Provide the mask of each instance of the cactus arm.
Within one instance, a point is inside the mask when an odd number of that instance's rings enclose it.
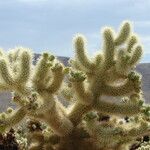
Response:
[[[17,124],[22,120],[23,120],[26,114],[26,107],[22,107],[19,109],[14,111],[10,114],[6,114],[3,119],[2,117],[0,120],[1,124],[0,127],[0,131],[4,132],[6,129],[10,128],[15,125]]]
[[[102,148],[107,149],[115,147],[117,144],[118,146],[119,141],[121,138],[121,137],[123,130],[113,126],[111,124],[107,123],[105,125],[105,123],[100,124],[96,119],[92,118],[88,118],[88,116],[86,116],[86,129],[89,134],[93,137],[97,139],[97,142],[95,143],[100,149]]]
[[[2,87],[4,91],[5,90],[7,89],[3,88],[4,87],[6,86],[8,87],[7,91],[8,90],[12,91],[13,90],[18,92],[24,95],[28,95],[29,94],[31,89],[25,86],[23,83],[19,82],[20,83],[16,82],[15,77],[16,73],[15,75],[15,72],[13,72],[12,67],[14,62],[13,61],[11,65],[11,62],[7,62],[7,58],[5,55],[0,61],[0,71],[1,77],[4,83],[2,83],[4,84],[0,83],[4,86]],[[27,51],[26,56],[28,55],[28,56],[30,55]],[[27,64],[30,62],[26,62]],[[26,68],[30,68],[29,66]],[[26,70],[25,68],[26,72],[28,69]],[[27,74],[26,78],[28,76]],[[20,74],[19,72],[18,74]],[[22,78],[21,80],[23,80]]]
[[[128,74],[131,69],[136,65],[141,58],[142,54],[142,47],[139,45],[137,45],[134,49],[133,51],[132,49],[132,53],[127,53],[126,49],[122,49],[118,51],[118,54],[116,63],[115,67],[116,65],[116,71],[120,74],[124,74],[124,75]]]
[[[133,126],[128,129],[125,129],[124,131],[124,135],[127,137],[129,137],[129,139],[136,139],[142,137],[146,135],[150,135],[150,124],[144,121],[141,121],[139,122],[137,127],[133,127]]]
[[[4,79],[4,82],[8,85],[12,87],[14,83],[13,79],[10,73],[10,70],[9,70],[7,62],[6,63],[5,59],[0,59],[0,71],[2,78],[3,81]]]
[[[104,85],[103,95],[104,94],[108,95],[107,94],[111,96],[112,94],[112,96],[116,96],[119,95],[117,96],[125,95],[129,94],[133,92],[139,92],[139,91],[141,87],[141,75],[136,72],[130,72],[127,77],[127,79],[125,83],[123,85],[117,86]]]
[[[5,85],[4,83],[0,83],[0,91],[9,91],[9,89],[10,91],[9,86]]]
[[[131,29],[130,24],[129,22],[124,22],[120,28],[120,29],[119,33],[114,42],[115,46],[117,46],[122,44],[127,40],[130,35],[131,30],[130,27]]]
[[[133,67],[137,64],[140,59],[142,55],[142,47],[140,45],[134,46],[137,42],[137,38],[134,34],[133,36],[131,36],[126,49],[122,49],[118,50],[116,60],[116,65],[111,68],[106,75],[105,80],[109,82],[112,82],[119,79],[119,78],[121,79],[125,79],[127,75],[130,71],[132,67]]]
[[[65,116],[65,112],[63,110],[63,106],[58,103],[56,99],[53,95],[54,94],[58,91],[62,83],[64,77],[64,73],[63,66],[59,63],[55,63],[53,67],[51,67],[52,75],[52,81],[47,83],[44,88],[45,89],[39,90],[38,90],[40,95],[42,98],[43,103],[40,108],[37,108],[35,116],[38,115],[40,120],[42,120],[48,124],[57,135],[62,136],[69,134],[72,130],[73,126],[70,120]],[[39,115],[43,113],[44,115],[45,116],[41,115]],[[41,72],[42,74],[44,73],[42,72]],[[42,76],[40,75],[39,75],[40,77]],[[36,84],[36,82],[33,83]],[[39,117],[41,116],[41,118]],[[39,68],[40,70],[40,67]]]
[[[18,94],[14,92],[15,93],[11,93],[13,94],[12,97],[12,101],[21,107],[23,107],[27,104],[27,100],[21,97],[22,96]]]
[[[66,117],[64,112],[62,112],[62,106],[60,106],[60,104],[52,95],[47,93],[48,92],[43,92],[45,93],[41,93],[41,97],[43,98],[43,103],[41,104],[37,102],[39,101],[32,101],[32,99],[28,105],[27,103],[27,112],[26,114],[30,117],[36,119],[41,120],[48,124],[51,128],[57,135],[62,136],[69,134],[72,130],[73,126],[70,120]]]
[[[127,52],[131,53],[132,51],[132,49],[137,42],[137,37],[134,35],[132,35],[129,40],[128,43],[127,48]]]
[[[39,119],[43,119],[42,118],[46,112],[50,110],[54,107],[56,102],[55,103],[55,99],[54,96],[44,91],[42,92],[41,92],[35,96],[35,101],[31,101],[30,99],[31,105],[31,109],[32,107],[32,106],[37,105],[35,112],[31,113],[31,117],[33,115],[34,117],[38,117]]]
[[[104,60],[105,58],[104,62],[104,66],[103,66],[106,70],[110,67],[111,67],[114,60],[114,54],[115,50],[114,41],[112,30],[108,28],[107,27],[104,31],[103,35],[104,39],[104,45],[103,49],[104,53]]]
[[[14,81],[20,84],[24,84],[29,80],[31,68],[31,56],[30,52],[29,52],[26,50],[25,49],[22,53],[21,55],[20,53],[20,65],[19,63],[20,67],[19,66],[20,70],[16,77],[14,78],[17,78],[13,80],[16,80]]]
[[[58,101],[53,99],[55,98],[50,95],[52,94],[49,94],[45,93],[45,94],[41,96],[44,98],[44,103],[41,105],[36,102],[32,101],[27,105],[27,113],[26,111],[27,116],[28,116],[35,119],[43,121],[49,125],[54,132],[55,133],[60,136],[64,136],[68,134],[72,131],[73,127],[73,126],[70,120],[66,117],[64,112],[62,112],[62,109],[59,102],[56,102]]]
[[[77,35],[74,39],[74,43],[76,58],[80,64],[82,68],[88,72],[90,72],[94,69],[94,65],[89,59],[86,54],[85,49],[85,40],[84,36],[80,35]]]
[[[46,89],[48,92],[53,93],[57,92],[61,85],[64,78],[63,66],[59,63],[57,63],[51,68],[53,69],[51,69],[53,74],[53,78],[51,82]]]
[[[148,135],[150,130],[150,126],[149,126],[145,123],[144,123],[137,127],[126,128],[125,129],[123,125],[114,124],[114,125],[108,122],[100,123],[95,119],[89,118],[88,119],[86,115],[86,128],[88,132],[91,136],[96,137],[98,140],[97,144],[99,147],[110,148],[116,147],[121,144],[122,145],[132,141],[138,138],[139,137],[143,136],[147,134]]]
[[[129,133],[131,137],[133,136],[137,138],[144,137],[144,136],[150,135],[150,129],[137,128],[137,129],[133,129],[133,130],[136,130],[136,132],[134,134],[132,134],[132,130]],[[131,134],[132,134],[132,135]]]
[[[43,83],[45,83],[44,81],[46,76],[48,75],[50,68],[52,65],[51,61],[49,61],[49,59],[51,56],[50,57],[48,53],[43,53],[43,54],[40,59],[37,63],[37,65],[35,67],[34,76],[33,74],[32,82],[35,89],[40,90],[44,89],[46,85]]]
[[[122,96],[127,95],[133,92],[134,91],[134,87],[132,82],[129,80],[127,82],[122,85],[117,86],[105,85],[104,88],[103,93],[104,95],[115,96]]]
[[[6,121],[9,127],[13,126],[18,123],[25,117],[26,113],[26,109],[27,108],[23,107],[18,110],[12,115],[6,119]]]
[[[69,134],[72,130],[73,129],[73,125],[71,121],[65,116],[64,115],[60,110],[59,105],[58,107],[58,103],[56,103],[56,104],[52,109],[48,110],[45,116],[45,119],[44,119],[47,124],[52,128],[55,133],[56,134],[60,136],[64,136]]]
[[[106,114],[112,115],[125,116],[129,116],[136,115],[140,113],[140,109],[141,107],[137,104],[124,104],[124,103],[122,104],[114,103],[100,100],[93,105],[95,106],[93,106],[96,111]]]
[[[69,62],[69,63],[73,69],[80,70],[81,72],[82,69],[80,65],[77,61],[77,60],[70,59]]]
[[[16,62],[17,60],[17,58],[13,58],[12,62],[11,61],[11,59],[9,63],[7,61],[7,57],[0,60],[1,70],[0,68],[1,74],[1,75],[6,84],[7,84],[12,87],[13,86],[15,87],[17,83],[21,84],[25,84],[29,78],[31,63],[31,55],[28,51],[24,50],[21,51],[23,51],[21,55],[20,53],[20,60],[19,58],[20,68],[19,66],[20,70],[18,74],[17,75],[17,77],[13,71],[14,70],[11,70],[15,60]],[[18,55],[15,57],[19,57],[17,52],[15,52],[11,55]],[[9,57],[9,53],[7,56]],[[14,75],[15,77],[12,76]],[[10,64],[11,62],[12,64]]]
[[[97,69],[99,70],[102,66],[102,64],[104,61],[104,57],[102,53],[98,53],[94,58],[94,64],[95,64]],[[106,62],[106,59],[105,60]]]
[[[88,111],[92,110],[92,106],[90,105],[85,105],[77,101],[69,111],[68,113],[68,117],[75,126],[77,126],[79,124],[82,119],[83,115],[87,113]]]
[[[85,76],[82,72],[73,72],[73,71],[69,74],[71,75],[70,80],[71,82],[72,80],[72,87],[75,93],[76,100],[77,98],[78,100],[78,101],[86,105],[87,104],[91,103],[92,101],[92,93],[89,92],[91,91],[86,90],[85,87],[84,81],[86,77]]]
[[[130,56],[126,53],[126,49],[122,48],[120,48],[117,53],[116,55],[117,59],[115,66],[116,67],[116,71],[117,73],[125,75],[128,74],[128,73],[130,70],[128,63],[128,61],[130,58]]]
[[[54,96],[50,93],[47,93],[46,91],[39,94],[42,98],[43,104],[36,108],[35,113],[34,112],[34,111],[30,113],[31,118],[32,116],[41,120],[48,124],[54,132],[55,133],[60,136],[63,136],[68,134],[72,131],[73,127],[72,123],[71,122],[66,116],[65,111],[63,111],[63,107]]]
[[[150,148],[150,142],[143,142],[137,150],[149,150]]]
[[[120,74],[116,71],[115,66],[111,68],[105,76],[104,78],[104,82],[108,84],[110,83],[110,84],[120,80],[122,81],[126,81],[124,80],[127,79],[127,75]]]
[[[60,92],[59,95],[64,97],[67,101],[71,101],[69,100],[73,99],[74,95],[74,92],[72,88],[70,87],[67,86],[69,85],[63,85],[63,87]]]
[[[28,102],[26,106],[27,108],[27,112],[26,114],[30,117],[40,120],[41,120],[47,123],[57,135],[62,136],[63,136],[70,133],[73,127],[73,126],[70,120],[65,116],[65,112],[62,112],[62,106],[60,106],[60,104],[52,95],[47,93],[48,92],[44,92],[40,93],[40,95],[42,98],[42,104],[39,103],[38,99],[35,99],[35,101],[32,101],[32,96],[29,104]]]
[[[8,56],[9,62],[13,63],[16,62],[20,55],[20,52],[25,50],[23,49],[25,48],[20,47],[16,47],[18,48],[13,49],[8,52]]]
[[[69,113],[68,111],[68,116],[71,121],[72,121],[74,125],[77,125],[81,120],[83,115],[88,112],[88,111],[92,109],[92,107],[90,103],[92,103],[93,99],[92,93],[86,89],[85,90],[85,86],[84,81],[86,77],[82,72],[78,71],[74,72],[75,71],[71,71],[69,80],[71,81],[72,85],[72,87],[75,93],[73,94],[75,95],[74,98],[77,99],[77,100],[71,109]]]
[[[82,103],[86,105],[92,103],[92,93],[91,93],[88,91],[86,91],[84,86],[83,82],[73,82],[73,84],[72,85],[76,96],[76,100],[77,99]]]
[[[132,53],[131,59],[129,61],[129,66],[133,66],[138,63],[138,62],[141,58],[142,54],[142,47],[138,45],[138,47],[137,45]]]

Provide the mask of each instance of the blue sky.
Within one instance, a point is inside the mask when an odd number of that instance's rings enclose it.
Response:
[[[61,56],[73,56],[72,38],[76,33],[80,33],[84,34],[87,38],[88,42],[88,51],[90,55],[94,53],[101,48],[101,38],[100,29],[104,26],[112,26],[117,30],[120,23],[124,20],[129,20],[133,22],[134,26],[134,30],[140,37],[141,42],[144,46],[144,56],[141,62],[150,62],[150,0],[84,0],[20,0],[0,0],[0,47],[6,49],[13,48],[17,46],[22,46],[31,48],[35,52],[39,53],[43,51],[49,51],[56,55]]]

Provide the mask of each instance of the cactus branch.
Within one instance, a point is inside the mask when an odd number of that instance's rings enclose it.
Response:
[[[5,130],[12,127],[13,126],[17,124],[22,120],[23,120],[26,114],[26,108],[24,107],[19,108],[21,109],[16,110],[10,114],[5,115],[5,118],[3,118],[2,114],[1,116],[0,123],[1,121],[0,125],[1,123],[0,127],[0,131]]]
[[[121,27],[120,30],[119,34],[118,35],[115,40],[115,45],[117,46],[122,44],[127,40],[129,36],[131,31],[129,30],[131,30],[130,27],[130,23],[128,22],[124,22]]]
[[[93,71],[94,65],[89,59],[89,57],[88,59],[85,51],[85,40],[84,36],[80,35],[77,35],[74,39],[75,52],[76,56],[77,59],[82,67],[83,68],[89,72],[91,72],[92,69]]]
[[[8,67],[7,62],[6,63],[5,59],[0,59],[0,71],[2,78],[2,79],[7,85],[12,86],[13,86],[14,82],[12,76],[11,77],[10,71]]]
[[[114,54],[115,50],[114,39],[113,34],[111,29],[107,28],[106,30],[105,28],[103,35],[104,33],[104,49],[103,47],[104,53],[105,65],[104,68],[105,66],[107,70],[112,64],[114,60]]]
[[[31,68],[31,56],[30,52],[26,51],[23,51],[21,55],[20,53],[20,61],[21,59],[20,64],[20,71],[18,75],[17,74],[16,78],[14,82],[17,82],[21,84],[24,84],[29,80]]]
[[[134,92],[134,88],[133,83],[129,80],[128,80],[122,85],[117,86],[105,85],[104,88],[103,93],[104,95],[115,96],[122,96],[127,95],[133,92]]]
[[[55,93],[60,87],[62,83],[64,76],[63,68],[61,64],[58,63],[56,64],[55,65],[52,69],[53,77],[52,82],[51,82],[49,86],[48,84],[48,88],[47,86],[46,90],[51,93]]]
[[[102,113],[112,115],[125,116],[129,116],[136,115],[140,113],[140,107],[137,103],[136,105],[134,104],[121,104],[109,102],[102,100],[97,101],[94,105],[94,109]]]

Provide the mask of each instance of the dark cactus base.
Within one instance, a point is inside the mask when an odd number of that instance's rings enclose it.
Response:
[[[13,129],[9,129],[11,130],[5,135],[0,134],[0,150],[19,150],[19,146],[15,138],[14,131]]]
[[[7,146],[3,145],[0,145],[0,150],[19,150],[18,146],[13,144],[8,146],[6,145]]]

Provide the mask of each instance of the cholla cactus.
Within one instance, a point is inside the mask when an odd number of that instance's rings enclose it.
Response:
[[[150,148],[150,143],[149,142],[145,142],[141,144],[141,148],[140,146],[137,150],[149,150]]]
[[[29,132],[30,141],[28,147],[29,150],[111,150],[129,150],[132,144],[136,143],[137,139],[146,135],[150,135],[150,125],[149,120],[150,112],[150,107],[144,103],[142,96],[141,85],[141,76],[134,70],[142,55],[142,46],[140,45],[136,35],[131,30],[131,26],[129,22],[124,22],[120,28],[120,32],[115,34],[111,28],[107,27],[103,29],[103,37],[104,39],[102,49],[93,58],[89,58],[86,53],[86,41],[84,36],[80,34],[76,35],[73,41],[75,50],[75,58],[70,61],[71,67],[65,67],[52,55],[48,53],[43,53],[36,65],[32,65],[32,57],[31,50],[24,48],[17,48],[6,53],[1,50],[0,57],[0,87],[1,91],[8,91],[13,92],[13,101],[20,107],[14,111],[10,108],[5,112],[1,113],[0,120],[0,129],[1,133],[4,133],[14,126],[21,122],[25,118],[29,118],[41,123],[45,123],[47,127],[43,130],[36,130],[33,132]],[[58,98],[60,94],[72,103],[67,107],[63,106],[59,101]],[[36,129],[36,125],[33,124],[31,128]],[[66,84],[65,75],[68,79]],[[115,96],[117,100],[113,100]]]

